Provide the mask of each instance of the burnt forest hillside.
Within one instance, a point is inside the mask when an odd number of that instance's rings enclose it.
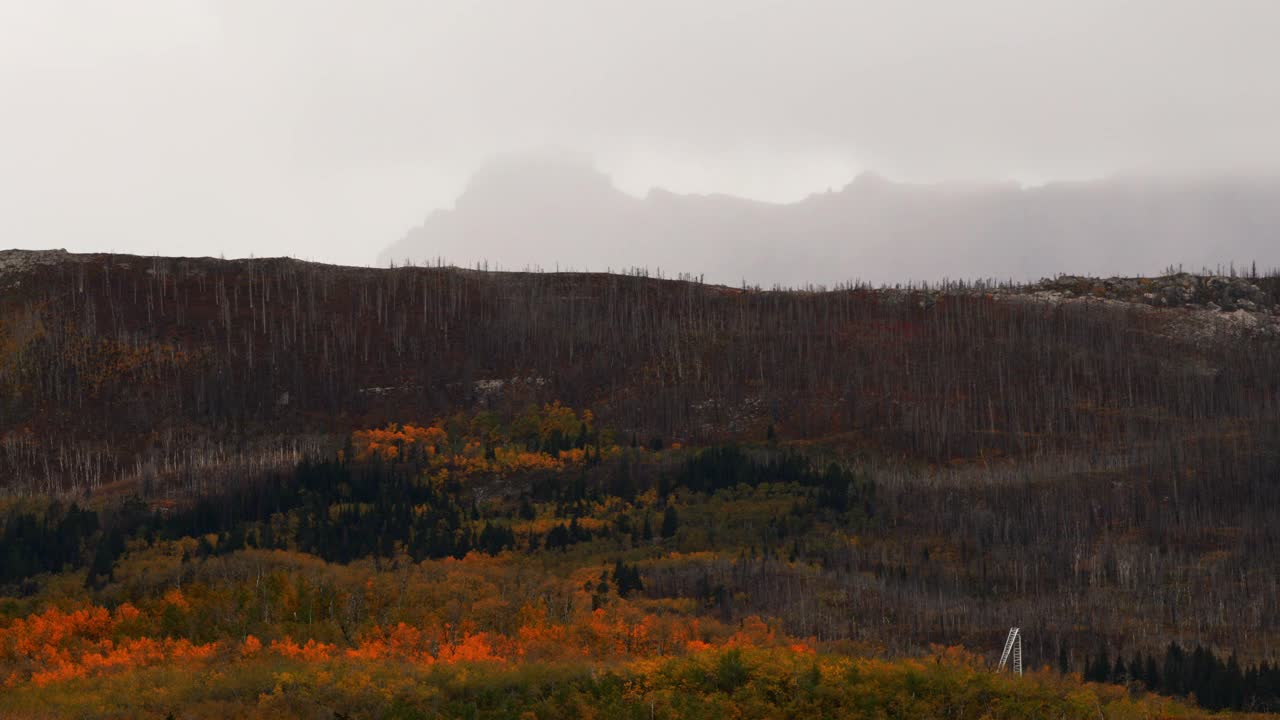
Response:
[[[267,634],[356,653],[418,606],[442,608],[431,622],[477,634],[420,641],[437,662],[481,635],[500,656],[498,637],[528,644],[529,607],[544,608],[548,634],[587,632],[613,611],[701,621],[704,635],[680,640],[704,648],[764,621],[774,634],[891,657],[957,644],[989,660],[1013,624],[1024,628],[1027,663],[1148,692],[1194,697],[1208,708],[1266,709],[1280,688],[1268,689],[1280,631],[1280,279],[1267,273],[1114,278],[1061,276],[1022,286],[985,283],[770,291],[632,274],[486,272],[448,267],[352,268],[281,259],[228,260],[7,251],[0,254],[0,534],[2,612],[17,618],[74,585],[100,607],[139,606],[151,632],[200,644]],[[492,596],[445,599],[450,590],[418,588],[433,601],[380,610],[355,587],[411,566],[492,575],[536,563],[542,572],[506,576]],[[311,590],[261,590],[264,566]],[[43,687],[23,659],[11,677]],[[640,658],[650,640],[618,641]],[[407,574],[386,587],[417,588]]]
[[[760,438],[770,424],[788,440],[835,439],[884,456],[916,460],[931,466],[993,460],[1120,464],[1135,456],[1156,460],[1229,440],[1241,449],[1264,446],[1277,410],[1278,278],[1236,279],[1185,275],[1151,279],[1060,278],[1025,287],[987,285],[787,292],[734,288],[632,275],[479,272],[453,268],[360,269],[280,259],[233,260],[10,252],[0,257],[0,381],[4,387],[5,486],[13,491],[88,492],[150,476],[157,494],[187,491],[192,466],[204,474],[302,451],[356,428],[468,409],[507,409],[554,400],[592,410],[624,434],[699,442]]]

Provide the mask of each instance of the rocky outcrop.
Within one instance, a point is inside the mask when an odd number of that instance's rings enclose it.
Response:
[[[73,255],[64,249],[44,250],[28,250],[10,249],[0,251],[0,289],[9,290],[21,287],[23,283],[23,276],[41,265],[55,265],[68,262],[82,262],[89,255]]]
[[[0,275],[12,273],[23,272],[39,265],[56,264],[73,260],[76,256],[73,256],[64,249],[38,250],[30,250],[10,249],[8,250],[0,250]]]
[[[1247,278],[1215,275],[1196,275],[1188,273],[1178,273],[1154,278],[1095,278],[1076,276],[1064,276],[1044,280],[1032,286],[1033,291],[1057,293],[1065,297],[1091,297],[1137,303],[1160,307],[1188,307],[1231,312],[1242,310],[1250,312],[1275,309],[1275,303],[1259,286]]]

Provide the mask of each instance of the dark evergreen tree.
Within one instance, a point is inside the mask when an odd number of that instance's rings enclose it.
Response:
[[[119,527],[115,527],[108,531],[99,543],[86,578],[86,586],[100,588],[108,581],[112,579],[115,562],[125,550],[125,541],[124,534]]]
[[[1108,654],[1105,646],[1100,646],[1098,651],[1094,658],[1088,666],[1084,680],[1103,683],[1111,681],[1112,673],[1112,669]]]
[[[522,495],[520,500],[519,517],[524,520],[533,520],[536,516],[536,512],[534,507],[527,495]]]
[[[545,542],[545,547],[549,550],[559,549],[564,550],[572,541],[568,528],[562,524],[558,524],[551,529],[548,533]]]
[[[1129,679],[1129,672],[1121,654],[1118,654],[1114,665],[1111,670],[1110,682],[1123,685],[1128,683]]]
[[[677,533],[679,523],[677,511],[673,505],[668,504],[664,512],[660,533],[664,539],[673,537]]]
[[[1160,673],[1161,681],[1161,691],[1165,694],[1177,696],[1186,694],[1188,690],[1188,683],[1185,675],[1188,669],[1184,650],[1176,643],[1171,643],[1166,651],[1163,666]]]
[[[1153,692],[1161,688],[1162,685],[1160,673],[1155,659],[1152,655],[1148,654],[1145,659],[1143,677],[1143,682],[1147,690]]]
[[[632,591],[643,591],[644,587],[638,568],[634,566],[629,566],[618,560],[615,565],[612,575],[612,580],[620,597],[627,597]]]

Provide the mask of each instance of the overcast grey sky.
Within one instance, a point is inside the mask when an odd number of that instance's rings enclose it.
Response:
[[[475,168],[495,153],[548,146],[587,150],[624,190],[642,195],[649,186],[787,201],[846,182],[864,168],[904,180],[1080,178],[1127,170],[1191,172],[1280,169],[1280,3],[1269,0],[980,0],[921,2],[714,0],[378,1],[0,0],[0,245],[168,254],[291,255],[364,265],[435,207],[449,206]]]

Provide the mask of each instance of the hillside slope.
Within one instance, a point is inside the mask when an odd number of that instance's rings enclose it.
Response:
[[[1181,696],[1194,692],[1206,707],[1271,707],[1280,595],[1280,280],[1274,277],[1057,278],[1032,285],[768,292],[628,275],[476,272],[449,268],[358,269],[278,259],[236,260],[0,252],[0,636],[0,675],[37,705],[62,688],[69,703],[123,695],[112,675],[126,666],[186,661],[217,674],[247,658],[238,686],[268,696],[261,673],[293,673],[384,672],[385,652],[419,664],[591,656],[607,663],[641,661],[635,683],[657,665],[759,629],[750,647],[813,641],[822,652],[918,655],[937,642],[993,653],[1010,624],[1025,628],[1027,661]],[[203,684],[178,694],[205,703]],[[245,635],[263,637],[264,664]],[[1113,669],[1112,656],[1144,672]]]
[[[1091,454],[1162,446],[1181,433],[1231,427],[1267,428],[1277,417],[1274,293],[1242,281],[1258,312],[1213,312],[1203,302],[1234,303],[1205,280],[1187,276],[1177,289],[1176,310],[1107,298],[1107,281],[1024,288],[955,288],[924,291],[753,292],[697,283],[618,275],[483,273],[445,268],[361,269],[274,259],[232,261],[9,252],[0,275],[0,374],[5,486],[53,491],[96,489],[120,481],[193,482],[189,467],[205,468],[200,482],[212,482],[220,466],[285,459],[356,428],[478,407],[508,410],[553,399],[591,409],[625,433],[693,440],[760,436],[771,423],[793,438],[858,433],[878,449],[934,462],[996,453],[1029,457],[1083,449]]]

